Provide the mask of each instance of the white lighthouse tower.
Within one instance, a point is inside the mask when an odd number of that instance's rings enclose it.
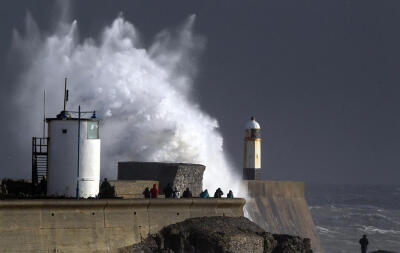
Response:
[[[243,180],[261,180],[261,140],[260,127],[259,122],[255,121],[255,117],[251,117],[251,120],[247,122],[245,127],[244,152]]]
[[[68,92],[65,88],[64,110],[55,118],[47,118],[48,128],[48,167],[47,190],[47,195],[61,196],[82,198],[95,197],[99,194],[100,170],[100,148],[99,125],[100,120],[96,117],[95,112],[81,112],[80,109],[76,112],[65,110],[66,102],[68,99]]]

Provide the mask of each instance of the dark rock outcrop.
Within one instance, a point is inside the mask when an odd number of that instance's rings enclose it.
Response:
[[[121,253],[136,252],[147,252],[190,253],[200,253],[204,252],[211,253],[226,253],[230,252],[241,253],[249,252],[270,253],[312,253],[310,240],[294,236],[273,234],[266,232],[254,223],[243,217],[201,217],[197,218],[188,219],[182,222],[167,226],[158,233],[150,236],[144,242],[120,250]]]
[[[379,250],[370,252],[371,253],[395,253],[397,252],[382,250]]]

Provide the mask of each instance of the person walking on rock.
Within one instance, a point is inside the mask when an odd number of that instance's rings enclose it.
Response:
[[[367,253],[367,247],[369,242],[365,234],[364,234],[362,238],[359,241],[359,242],[361,246],[361,253]]]
[[[204,191],[200,193],[200,198],[209,198],[210,197],[207,189],[204,190]]]
[[[159,191],[157,187],[157,184],[154,184],[152,189],[150,190],[151,194],[151,198],[157,198],[159,193]]]
[[[227,198],[234,198],[232,190],[230,190],[227,195]]]
[[[188,189],[190,188],[186,188],[186,189],[183,193],[182,197],[185,198],[192,198],[192,192]]]
[[[163,192],[165,196],[165,198],[172,198],[173,196],[173,191],[174,191],[171,185],[171,183],[168,183],[166,187],[164,188]]]
[[[214,196],[214,198],[221,198],[223,194],[222,190],[220,189],[222,188],[218,188],[215,193]]]

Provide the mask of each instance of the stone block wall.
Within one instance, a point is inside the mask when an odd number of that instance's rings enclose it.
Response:
[[[114,186],[116,197],[120,197],[125,199],[140,198],[144,198],[143,193],[143,192],[147,186],[150,190],[153,186],[153,184],[155,184],[159,185],[159,181],[149,180],[111,180],[109,182],[111,186]]]
[[[192,192],[193,196],[197,196],[201,193],[202,189],[203,174],[206,166],[198,164],[174,163],[144,162],[133,162],[118,162],[118,180],[152,180],[159,181],[159,188],[161,192],[168,183],[173,184],[180,191],[181,195],[188,186]]]

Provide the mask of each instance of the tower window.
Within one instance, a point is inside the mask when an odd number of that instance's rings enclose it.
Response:
[[[62,129],[62,133],[65,134],[67,133],[67,129]]]
[[[96,121],[89,121],[87,124],[87,138],[90,139],[99,139],[99,131],[98,122]]]

